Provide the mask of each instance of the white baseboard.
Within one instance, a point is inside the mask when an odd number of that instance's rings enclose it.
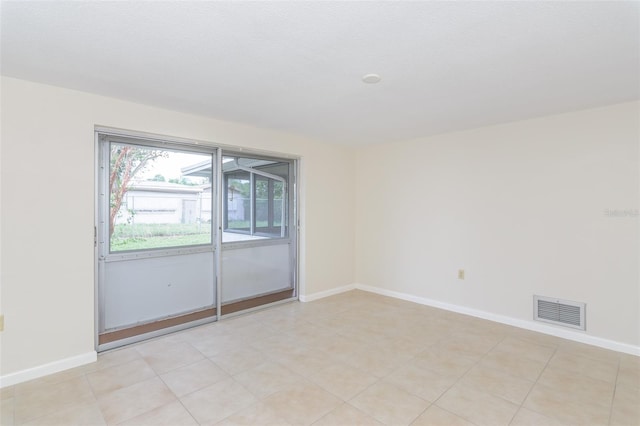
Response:
[[[561,329],[552,326],[531,321],[522,320],[462,306],[450,304],[430,299],[362,284],[355,284],[353,288],[357,289],[412,302],[462,314],[484,319],[561,338],[633,355],[640,356],[640,347],[589,335],[583,332]]]
[[[309,302],[338,294],[352,290],[356,288],[355,284],[348,285],[320,292],[309,294],[311,295],[300,295],[298,299],[302,302]]]
[[[93,351],[87,353],[67,358],[42,365],[1,376],[0,377],[0,388],[10,386],[59,372],[69,369],[77,367],[97,361],[97,352]]]

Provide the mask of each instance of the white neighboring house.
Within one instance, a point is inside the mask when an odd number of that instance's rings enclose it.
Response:
[[[247,201],[237,189],[230,185],[227,189],[226,212],[228,220],[238,220],[242,221],[245,220],[249,220],[249,218],[245,216],[245,202]]]
[[[208,223],[211,219],[211,184],[192,186],[160,181],[135,181],[130,184],[124,200],[116,218],[115,224],[149,224],[153,223],[162,224],[177,224]]]

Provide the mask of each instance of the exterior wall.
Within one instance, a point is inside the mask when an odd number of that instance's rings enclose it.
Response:
[[[182,193],[172,192],[129,190],[124,197],[126,201],[121,207],[116,217],[115,224],[169,224],[206,222],[211,220],[211,193],[195,192]],[[190,207],[189,212],[184,209]]]

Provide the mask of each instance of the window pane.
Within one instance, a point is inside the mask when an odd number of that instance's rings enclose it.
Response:
[[[286,161],[260,158],[223,156],[223,174],[225,178],[227,195],[226,200],[227,205],[223,238],[223,242],[238,241],[268,238],[279,238],[287,236],[287,196],[286,191],[289,174],[290,163]],[[233,209],[231,194],[235,197],[243,197],[243,216]]]
[[[226,216],[225,218],[226,222],[225,230],[229,230],[238,232],[249,233],[250,231],[251,210],[250,201],[250,178],[249,173],[236,173],[225,176],[226,186],[226,198],[225,202],[226,206],[225,210]]]
[[[280,227],[282,224],[283,204],[283,194],[284,186],[282,182],[277,182],[277,180],[274,184],[274,226]],[[286,215],[286,208],[284,208],[284,214]],[[286,216],[285,217],[285,226],[286,224]],[[284,200],[286,203],[286,198]]]
[[[198,154],[131,145],[112,143],[110,147],[110,227],[110,251],[114,252],[212,244],[211,206],[212,158],[211,154]]]
[[[256,187],[256,206],[255,204],[256,212],[256,222],[255,226],[257,231],[260,228],[269,228],[269,181],[262,177],[256,177],[255,183]]]

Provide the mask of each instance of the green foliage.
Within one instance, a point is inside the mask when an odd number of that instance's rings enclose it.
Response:
[[[175,178],[171,178],[167,181],[170,183],[180,184],[182,185],[195,186],[199,185],[202,183],[195,182],[192,180],[183,177],[180,179]],[[208,179],[202,179],[203,183]]]
[[[162,150],[139,147],[128,145],[112,143],[110,147],[109,191],[110,197],[110,220],[109,224],[110,236],[114,231],[115,219],[122,205],[123,200],[130,183],[137,174],[145,170],[149,163],[160,157],[168,157],[168,152]]]
[[[121,251],[171,247],[192,245],[207,244],[211,242],[211,224],[119,224],[115,226],[114,232],[111,238],[111,251]]]

